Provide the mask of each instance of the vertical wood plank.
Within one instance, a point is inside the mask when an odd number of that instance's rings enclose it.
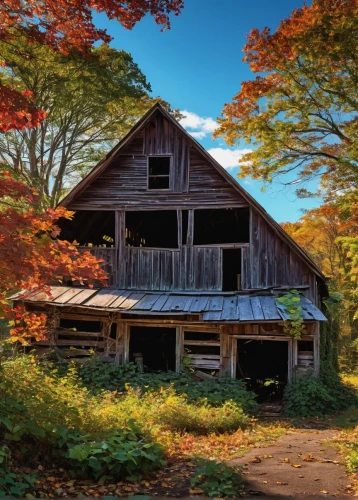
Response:
[[[183,332],[183,328],[179,326],[179,327],[176,328],[176,350],[175,354],[176,358],[175,371],[179,374],[182,370],[182,364],[184,345],[183,336],[184,336]]]
[[[288,367],[287,380],[289,384],[292,383],[293,379],[293,339],[289,339],[287,343],[288,343]]]
[[[230,373],[231,378],[236,378],[237,357],[237,343],[238,343],[236,338],[230,338],[231,344],[231,375]]]
[[[181,249],[182,247],[183,232],[182,221],[182,210],[177,210],[177,219],[178,237],[178,248]]]
[[[317,377],[319,376],[320,368],[320,323],[316,321],[315,325],[314,340],[314,376]]]
[[[194,210],[188,210],[188,223],[187,236],[187,240],[186,244],[189,246],[191,246],[193,245],[194,233]]]
[[[230,375],[230,356],[229,341],[229,337],[227,331],[224,329],[220,335],[220,376],[229,377]]]
[[[129,355],[130,337],[130,328],[128,324],[124,323],[123,324],[123,364],[128,364],[129,362]]]

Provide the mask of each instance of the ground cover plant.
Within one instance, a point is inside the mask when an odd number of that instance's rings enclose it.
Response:
[[[238,403],[225,397],[225,389],[220,389],[211,402],[208,396],[209,389],[204,385],[201,398],[189,397],[182,389],[178,391],[170,381],[161,384],[159,379],[167,374],[154,376],[151,389],[149,380],[138,385],[127,383],[123,391],[94,388],[93,383],[88,387],[74,365],[62,371],[48,362],[42,363],[34,355],[3,359],[0,369],[0,489],[3,494],[45,496],[51,493],[60,496],[90,495],[102,488],[101,493],[117,492],[119,496],[137,492],[150,493],[161,485],[174,483],[165,467],[181,463],[184,473],[178,473],[179,482],[183,483],[184,495],[191,489],[190,479],[198,466],[192,460],[196,457],[220,461],[240,455],[251,445],[274,438],[286,430],[257,426],[254,420],[246,414]],[[231,476],[227,470],[223,476],[228,475],[221,486],[212,485],[213,489],[220,486],[222,494],[229,495],[229,487],[223,484],[231,483]],[[194,389],[198,382],[190,384],[185,375],[180,383]],[[240,385],[239,393],[245,389]],[[126,371],[133,372],[133,366]]]

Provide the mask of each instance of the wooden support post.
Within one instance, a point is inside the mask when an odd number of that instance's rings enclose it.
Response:
[[[294,363],[293,358],[294,360],[293,351],[293,345],[294,341],[295,340],[291,339],[289,340],[288,341],[288,368],[287,381],[289,384],[292,383],[293,379],[293,367]]]
[[[231,349],[231,365],[230,369],[231,373],[230,374],[231,378],[236,378],[237,355],[237,338],[230,337]]]
[[[178,248],[180,249],[182,246],[183,235],[182,232],[182,210],[177,210],[177,217],[178,235]]]
[[[125,334],[126,324],[122,322],[118,322],[117,324],[116,339],[116,345],[115,364],[118,365],[123,365],[124,363],[124,338]]]
[[[126,324],[124,324],[123,343],[123,364],[128,364],[129,362],[129,355],[130,335],[130,327]]]
[[[317,377],[319,376],[320,368],[320,323],[316,321],[315,325],[314,338],[314,376]]]
[[[230,358],[229,341],[229,337],[226,330],[224,330],[220,335],[220,376],[230,376]]]
[[[179,374],[182,370],[182,364],[184,349],[184,335],[183,328],[181,327],[177,327],[176,330],[176,346],[175,359],[176,357],[175,370]]]

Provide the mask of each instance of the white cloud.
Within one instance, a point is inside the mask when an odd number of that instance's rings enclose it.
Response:
[[[197,139],[202,139],[208,135],[213,133],[215,129],[219,126],[217,122],[211,117],[201,117],[195,113],[185,110],[181,111],[184,117],[179,123],[186,129],[187,129],[192,136]]]
[[[209,154],[222,166],[227,169],[238,167],[241,159],[243,155],[252,151],[251,149],[232,149],[216,147],[217,148],[212,148],[208,150]]]

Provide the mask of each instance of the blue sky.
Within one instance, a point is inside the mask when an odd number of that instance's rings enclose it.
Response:
[[[230,101],[233,95],[238,92],[241,82],[253,78],[248,66],[242,62],[242,49],[250,29],[255,27],[261,29],[267,26],[274,30],[282,19],[289,16],[293,9],[303,4],[298,0],[220,0],[185,0],[185,8],[180,16],[172,18],[172,26],[170,31],[161,32],[159,27],[150,16],[142,20],[132,31],[124,30],[117,21],[110,21],[103,15],[95,15],[95,22],[98,27],[105,28],[113,38],[112,46],[130,52],[152,86],[152,95],[161,97],[169,102],[171,106],[187,112],[187,119],[183,124],[220,163],[235,177],[238,171],[237,160],[241,154],[240,150],[251,146],[240,144],[240,148],[229,148],[222,139],[213,141],[211,137],[216,118],[220,116],[224,103]],[[318,205],[319,200],[303,200],[295,198],[294,187],[289,189],[276,182],[262,193],[261,182],[244,179],[239,181],[264,207],[279,222],[298,220],[303,209],[311,208]]]

